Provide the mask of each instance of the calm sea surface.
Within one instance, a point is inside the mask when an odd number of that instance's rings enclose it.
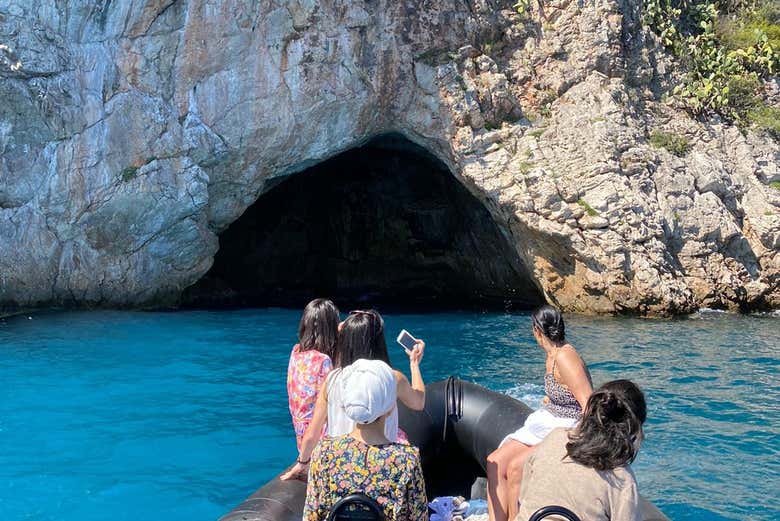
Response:
[[[0,519],[76,521],[165,519],[169,520],[214,521],[293,460],[296,450],[286,402],[285,380],[287,359],[297,331],[298,311],[272,309],[219,312],[138,313],[124,312],[50,313],[0,320]],[[571,317],[568,324],[569,335],[589,364],[596,384],[619,377],[633,379],[646,390],[650,406],[646,441],[635,465],[641,491],[675,521],[780,520],[778,493],[780,486],[780,316],[740,316],[706,313],[675,321]],[[390,339],[403,327],[428,342],[422,373],[429,382],[453,374],[537,404],[542,394],[543,355],[532,339],[528,314],[435,313],[385,316]],[[388,342],[394,364],[408,372],[400,346]]]

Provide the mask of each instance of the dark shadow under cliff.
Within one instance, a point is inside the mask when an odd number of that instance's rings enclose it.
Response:
[[[182,296],[182,305],[199,307],[288,305],[301,306],[313,297],[324,296],[335,299],[340,305],[429,306],[452,308],[527,308],[544,300],[515,250],[486,209],[435,157],[400,136],[384,136],[287,178],[261,196],[251,207],[220,236],[220,247],[211,270]]]

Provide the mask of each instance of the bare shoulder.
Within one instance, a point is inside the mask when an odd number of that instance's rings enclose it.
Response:
[[[568,344],[560,348],[557,355],[556,359],[558,363],[584,365],[583,361],[574,347]]]

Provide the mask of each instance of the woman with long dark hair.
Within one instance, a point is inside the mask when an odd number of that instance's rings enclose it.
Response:
[[[322,428],[327,424],[327,436],[334,437],[350,433],[355,427],[354,421],[347,417],[344,411],[340,382],[341,370],[359,359],[380,360],[390,365],[384,333],[384,321],[376,310],[360,310],[351,312],[348,318],[340,324],[334,360],[334,366],[318,396],[312,420],[302,439],[296,464],[280,478],[282,479],[301,478],[305,476],[312,451],[316,445]],[[420,369],[420,363],[423,357],[425,345],[424,341],[418,339],[417,343],[412,350],[407,351],[410,363],[411,383],[401,371],[393,369],[397,390],[397,398],[412,410],[422,410],[425,403],[425,387]],[[399,441],[406,442],[406,436],[398,427],[398,412],[396,407],[390,413],[385,422],[385,437],[392,442]]]
[[[339,311],[331,300],[319,298],[308,303],[304,310],[299,324],[298,335],[299,342],[293,347],[288,364],[287,381],[288,401],[298,446],[300,446],[303,436],[312,418],[318,394],[331,370],[336,346],[339,318]]]
[[[646,419],[646,402],[642,391],[630,380],[617,380],[606,383],[594,392],[587,401],[584,413],[577,427],[573,429],[554,429],[538,446],[526,461],[520,494],[519,519],[528,519],[537,509],[550,505],[563,506],[575,512],[581,519],[591,521],[640,520],[640,499],[634,474],[630,467],[637,455],[644,436],[643,425]]]
[[[487,457],[488,497],[489,516],[491,521],[505,521],[514,519],[517,512],[517,501],[525,461],[534,448],[554,429],[560,427],[568,428],[574,426],[580,418],[584,407],[592,391],[590,376],[584,362],[575,349],[566,339],[564,320],[560,312],[552,306],[545,305],[532,312],[532,332],[537,343],[546,355],[546,371],[544,377],[545,396],[542,408],[529,415],[522,428],[507,436],[495,451]]]

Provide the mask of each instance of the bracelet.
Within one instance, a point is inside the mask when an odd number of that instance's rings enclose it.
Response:
[[[301,461],[299,457],[297,460],[296,458],[296,462],[303,465],[309,464],[311,460],[311,458],[305,461]]]

